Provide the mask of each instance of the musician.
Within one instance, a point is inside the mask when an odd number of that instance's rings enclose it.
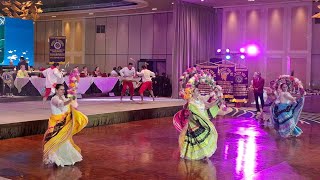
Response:
[[[133,99],[134,92],[133,79],[136,75],[136,73],[135,68],[134,68],[132,63],[129,63],[128,66],[121,69],[120,72],[121,77],[123,77],[123,87],[121,93],[121,102],[123,97],[123,96],[125,93],[127,88],[129,87],[130,96],[130,100],[134,100]]]

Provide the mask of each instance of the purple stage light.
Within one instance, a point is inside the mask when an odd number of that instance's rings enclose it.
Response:
[[[230,53],[230,49],[226,49],[226,52],[229,53]]]
[[[217,49],[217,53],[221,53],[222,50],[221,49]]]
[[[240,52],[243,53],[245,53],[245,48],[240,48]]]
[[[231,56],[230,55],[226,55],[226,60],[230,60],[231,58]]]
[[[259,50],[257,46],[255,45],[248,45],[247,48],[247,54],[250,56],[257,56],[259,52]]]
[[[241,55],[240,57],[243,61],[245,59],[245,55]]]

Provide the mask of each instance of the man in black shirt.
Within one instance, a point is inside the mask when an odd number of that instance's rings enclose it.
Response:
[[[27,72],[29,69],[28,64],[25,60],[24,57],[20,57],[20,62],[19,62],[17,67],[17,71],[20,70],[21,65],[25,65]]]

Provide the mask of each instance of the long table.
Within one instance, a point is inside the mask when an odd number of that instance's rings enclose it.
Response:
[[[80,78],[80,79],[77,92],[80,94],[85,94],[88,90],[93,84],[103,93],[107,93],[111,91],[115,86],[119,79],[116,77],[87,77],[83,78]],[[24,87],[29,83],[31,83],[34,88],[38,91],[40,95],[42,94],[45,88],[45,78],[32,77],[28,78],[16,78],[14,82],[14,86],[18,89],[18,93],[21,93]],[[62,84],[65,83],[68,87],[69,83],[69,77],[67,76],[61,79],[57,82]]]

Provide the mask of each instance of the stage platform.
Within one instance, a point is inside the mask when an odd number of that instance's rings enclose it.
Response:
[[[79,110],[88,116],[89,120],[88,127],[94,127],[98,126],[122,123],[139,120],[148,119],[167,117],[172,116],[179,110],[180,110],[184,102],[183,100],[167,98],[158,98],[153,102],[150,98],[146,98],[144,102],[140,103],[140,98],[135,96],[134,101],[130,101],[128,97],[121,102],[118,97],[105,97],[103,98],[93,98],[79,99]],[[48,118],[50,115],[50,105],[48,101],[44,106],[41,101],[25,101],[27,102],[0,103],[0,139],[5,139],[44,133],[47,127]]]

